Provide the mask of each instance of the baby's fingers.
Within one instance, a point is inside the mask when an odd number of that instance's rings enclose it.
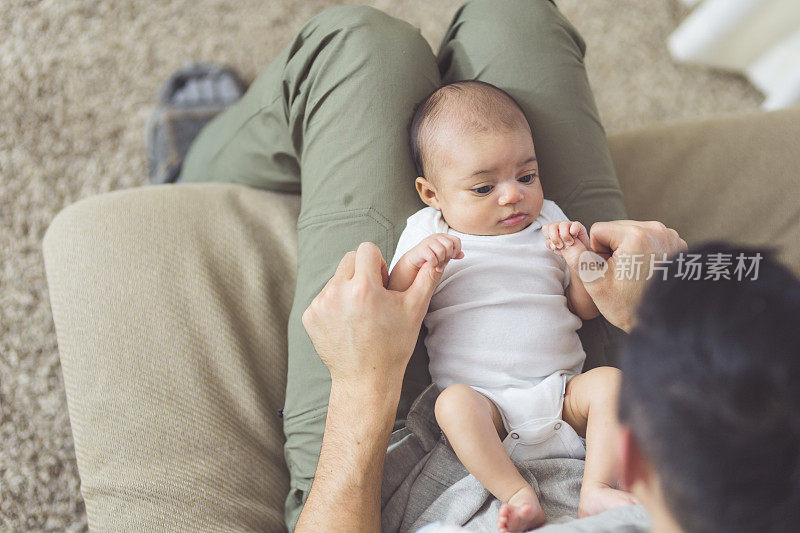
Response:
[[[542,226],[542,231],[545,238],[547,247],[555,251],[555,237],[553,233],[553,229],[554,223],[549,223]]]
[[[420,260],[418,267],[420,270],[426,262],[431,264],[432,266],[436,267],[439,263],[438,257],[430,247],[427,247],[421,251],[419,256]]]
[[[444,262],[447,260],[447,250],[444,244],[443,244],[437,239],[432,239],[428,244],[428,248],[434,253],[437,260],[436,264]]]
[[[568,246],[573,244],[573,238],[570,232],[571,221],[563,221],[558,224],[558,229],[561,240]]]
[[[560,223],[549,223],[548,226],[548,231],[549,237],[555,249],[560,249],[564,247],[564,245],[561,236],[560,227]]]
[[[448,260],[457,256],[460,252],[461,243],[459,237],[452,236],[445,234],[440,234],[435,237],[445,248],[446,252],[445,260]]]
[[[555,245],[550,238],[547,238],[545,244],[547,248],[555,252],[560,255],[560,251]]]
[[[450,236],[443,233],[442,234],[436,235],[435,238],[437,241],[441,243],[445,250],[445,259],[448,259],[456,255],[456,244]]]
[[[588,248],[590,247],[589,242],[588,233],[582,223],[575,221],[570,225],[570,232],[575,238],[575,239],[583,244]]]

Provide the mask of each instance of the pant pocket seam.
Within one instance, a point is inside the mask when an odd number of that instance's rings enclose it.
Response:
[[[369,217],[388,231],[392,230],[392,225],[389,220],[372,207],[367,208],[350,209],[314,215],[306,217],[302,216],[299,217],[297,227],[298,231],[312,225],[349,216],[356,218]]]
[[[349,209],[303,217],[303,214],[298,218],[297,229],[298,232],[308,228],[314,225],[337,220],[356,219],[361,219],[366,218],[371,220],[383,229],[385,233],[385,243],[375,243],[380,248],[385,247],[387,265],[390,258],[394,255],[397,239],[395,235],[394,224],[386,217],[373,207],[367,208]]]

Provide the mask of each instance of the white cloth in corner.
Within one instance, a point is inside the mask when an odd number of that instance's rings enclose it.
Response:
[[[742,73],[767,97],[762,106],[766,109],[776,109],[800,103],[800,0],[704,0],[669,38],[668,47],[674,59],[683,62],[706,65]]]

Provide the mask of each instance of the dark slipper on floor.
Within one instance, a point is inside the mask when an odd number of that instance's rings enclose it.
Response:
[[[203,127],[217,114],[239,99],[245,92],[246,86],[237,73],[228,66],[209,63],[193,63],[185,66],[173,74],[161,89],[159,97],[160,102],[148,121],[146,145],[149,179],[151,183],[158,184],[175,182],[179,176],[182,162],[192,142]]]

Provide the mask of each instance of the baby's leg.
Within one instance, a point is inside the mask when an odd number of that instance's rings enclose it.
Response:
[[[631,494],[618,490],[619,478],[617,451],[618,426],[617,405],[621,373],[618,369],[611,367],[599,367],[573,377],[567,385],[563,411],[563,419],[572,426],[579,435],[585,436],[587,446],[585,467],[578,511],[579,518],[599,513],[610,508],[637,503]]]
[[[499,531],[526,531],[542,524],[546,518],[535,492],[531,486],[522,476],[512,462],[502,444],[501,438],[505,437],[505,431],[500,413],[495,405],[486,397],[466,385],[458,384],[446,388],[438,397],[435,406],[435,414],[438,423],[462,463],[492,494],[504,503],[500,510],[497,525]]]

